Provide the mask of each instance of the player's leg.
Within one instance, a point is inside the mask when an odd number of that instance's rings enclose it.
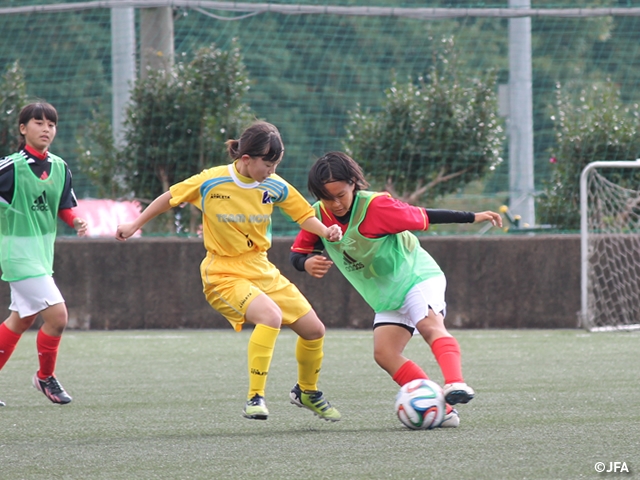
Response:
[[[318,387],[318,381],[324,355],[324,325],[313,310],[310,311],[288,326],[299,335],[296,344],[296,360],[298,364],[298,381],[291,390],[289,397],[293,404],[311,411],[320,418],[336,423],[342,416],[338,410],[330,404]]]
[[[39,363],[39,369],[34,376],[33,381],[34,387],[40,391],[54,403],[61,404],[66,404],[71,402],[72,398],[65,390],[60,383],[55,375],[55,370],[59,348],[63,332],[68,322],[68,315],[65,303],[57,303],[46,308],[40,314],[43,320],[43,324],[37,334],[36,341]]]
[[[280,273],[261,255],[245,255],[240,258],[227,258],[208,255],[201,264],[201,272],[204,294],[210,305],[227,319],[236,331],[241,331],[246,321],[255,325],[249,340],[247,351],[249,382],[247,401],[244,406],[243,414],[246,418],[265,420],[269,416],[264,398],[268,373],[275,345],[280,329],[282,314],[278,305],[266,295],[264,287],[269,285]]]
[[[22,335],[33,323],[37,315],[36,314],[21,319],[17,311],[11,311],[9,316],[0,326],[0,371],[2,369],[11,356],[14,351],[16,346]],[[0,401],[0,406],[5,406],[4,402]]]
[[[316,391],[320,372],[324,355],[323,348],[324,344],[325,326],[319,319],[313,309],[312,309],[296,321],[288,325],[298,336],[296,344],[296,358],[298,366],[298,386],[305,391]]]
[[[250,337],[247,350],[248,358],[249,382],[248,401],[245,407],[244,414],[246,418],[266,420],[268,416],[268,410],[264,400],[267,378],[282,320],[282,314],[279,307],[266,294],[262,293],[255,298],[248,306],[245,315],[245,320],[255,325],[254,329]]]
[[[458,342],[447,330],[444,324],[444,315],[429,309],[428,315],[415,325],[426,342],[430,345],[433,354],[442,372],[445,384],[443,388],[447,403],[454,405],[460,403],[467,403],[474,398],[475,391],[465,383],[462,372],[460,347]]]
[[[416,285],[409,291],[405,303],[413,324],[430,347],[441,370],[444,378],[444,388],[445,398],[449,404],[466,403],[474,397],[474,390],[464,382],[462,374],[460,348],[456,339],[447,331],[444,321],[446,313],[446,304],[445,300],[446,280],[443,274],[429,279]]]
[[[32,281],[10,282],[11,296],[10,315],[0,326],[0,370],[2,369],[12,354],[22,334],[32,326],[40,310],[47,306],[36,298],[32,298],[34,295],[33,288],[37,288],[37,285],[31,285]]]
[[[36,341],[40,368],[33,378],[34,387],[42,392],[52,403],[65,404],[72,400],[59,383],[54,374],[60,340],[62,334],[67,324],[68,316],[63,297],[51,276],[45,275],[11,283],[11,307],[12,313],[5,323],[10,330],[18,334],[24,333],[33,323],[39,313],[44,322],[37,335]]]
[[[413,335],[413,329],[403,324],[381,323],[383,318],[387,321],[391,320],[393,314],[403,317],[396,312],[385,312],[381,315],[377,315],[375,320],[379,323],[374,323],[374,358],[377,364],[386,371],[400,387],[413,380],[420,379],[429,379],[421,367],[403,355],[404,349]],[[460,420],[457,411],[447,404],[444,419],[439,427],[452,428],[459,426]]]
[[[298,380],[290,393],[290,400],[292,404],[309,410],[322,419],[335,422],[341,420],[341,415],[337,409],[331,405],[317,385],[324,355],[323,351],[325,327],[312,308],[304,315],[294,322],[288,325],[298,336],[296,347],[296,358],[298,366]]]
[[[308,409],[321,418],[328,421],[340,421],[341,415],[337,409],[330,404],[318,387],[318,382],[324,355],[323,347],[324,345],[325,327],[306,299],[295,286],[282,277],[282,283],[278,290],[270,293],[283,307],[283,323],[293,330],[298,336],[295,353],[298,366],[298,380],[290,393],[290,400],[292,404]]]
[[[403,355],[404,350],[413,334],[410,328],[404,325],[385,323],[386,324],[374,323],[373,342],[373,351],[374,359],[379,366],[384,370],[401,386],[412,380],[419,378],[428,378],[427,374],[416,364]]]
[[[0,370],[2,369],[12,354],[21,336],[33,323],[37,315],[38,314],[34,314],[21,319],[17,311],[11,311],[9,316],[0,326]]]

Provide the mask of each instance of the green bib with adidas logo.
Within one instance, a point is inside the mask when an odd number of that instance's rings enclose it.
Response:
[[[54,245],[56,236],[58,208],[65,181],[66,169],[64,160],[49,153],[49,158],[52,164],[49,177],[44,180],[37,178],[28,164],[24,154],[15,153],[10,156],[14,165],[14,194],[11,204],[0,203],[0,267],[2,271],[2,280],[12,282],[44,275],[52,275],[53,271]]]
[[[401,307],[408,292],[414,285],[430,278],[443,274],[436,262],[420,245],[418,238],[408,231],[376,238],[366,238],[359,233],[359,227],[364,219],[371,200],[381,193],[358,191],[355,196],[349,225],[340,242],[330,242],[323,238],[324,247],[333,262],[375,312],[397,309]],[[321,218],[320,208],[321,202],[316,202],[314,206],[317,217]]]

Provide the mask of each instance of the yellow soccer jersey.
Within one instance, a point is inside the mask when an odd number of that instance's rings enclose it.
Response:
[[[308,201],[291,185],[275,173],[261,183],[239,174],[233,163],[208,169],[170,187],[172,198],[170,204],[174,207],[185,202],[191,203],[203,212],[203,234],[205,248],[214,255],[227,256],[237,256],[251,251],[264,252],[271,247],[271,215],[276,204],[286,216],[299,224],[316,214]]]

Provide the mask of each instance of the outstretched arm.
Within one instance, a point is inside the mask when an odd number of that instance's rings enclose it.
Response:
[[[492,223],[495,226],[502,227],[502,219],[499,214],[491,211],[486,211],[477,213],[462,211],[434,209],[425,209],[429,220],[429,224],[476,223],[488,221]]]
[[[167,191],[155,199],[141,214],[137,219],[132,222],[118,225],[116,233],[116,240],[123,241],[132,236],[135,232],[141,228],[149,221],[159,215],[171,209],[170,201],[172,197],[171,193]]]

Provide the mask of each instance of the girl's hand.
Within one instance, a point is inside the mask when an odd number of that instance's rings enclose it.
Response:
[[[307,258],[304,264],[305,271],[315,278],[322,278],[328,271],[333,264],[333,262],[325,257],[320,255],[315,255]]]
[[[342,238],[342,233],[341,228],[337,225],[331,225],[331,226],[327,228],[325,234],[325,238],[331,242],[336,242],[341,240]]]
[[[475,218],[474,223],[484,222],[487,221],[491,222],[493,226],[502,227],[502,219],[499,214],[492,211],[484,211],[486,212],[475,213]]]
[[[81,218],[76,217],[73,221],[75,230],[77,231],[77,235],[80,236],[86,236],[88,233],[88,225],[87,221]]]
[[[124,224],[118,225],[117,230],[115,236],[116,240],[120,241],[124,241],[128,238],[132,236],[138,229],[133,222]]]

